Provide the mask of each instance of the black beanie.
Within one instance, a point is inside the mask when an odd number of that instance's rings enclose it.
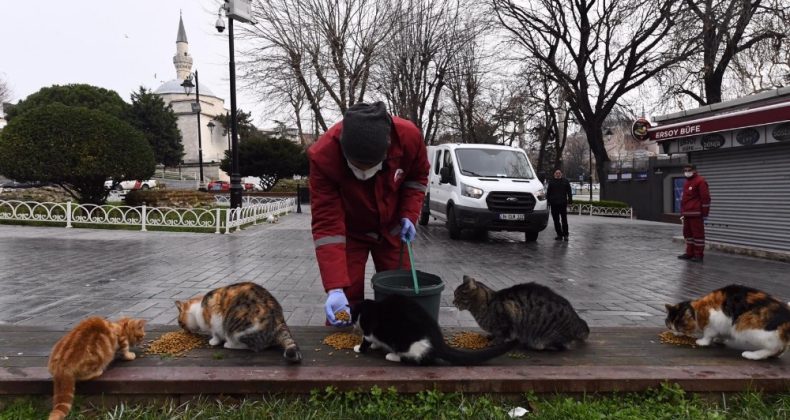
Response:
[[[358,103],[348,108],[344,115],[342,132],[340,138],[341,148],[346,158],[356,162],[368,164],[377,163],[384,160],[389,145],[388,141],[391,125],[391,119],[383,102],[377,102],[372,104]]]

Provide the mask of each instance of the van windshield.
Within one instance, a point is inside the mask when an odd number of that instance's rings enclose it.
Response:
[[[534,175],[529,165],[525,154],[517,151],[496,149],[464,149],[456,149],[456,156],[459,163],[459,169],[462,174],[469,176],[507,178],[533,179]]]

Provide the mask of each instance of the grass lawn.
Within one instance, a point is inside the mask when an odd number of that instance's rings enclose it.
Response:
[[[107,405],[103,408],[78,402],[69,419],[161,419],[176,420],[199,419],[288,419],[301,420],[324,419],[330,420],[367,419],[509,419],[508,411],[517,405],[531,410],[523,419],[744,419],[790,419],[790,394],[764,395],[759,393],[719,394],[715,397],[702,398],[685,392],[674,386],[665,386],[658,390],[635,394],[619,394],[573,397],[524,395],[519,398],[454,394],[427,391],[416,394],[399,394],[392,390],[373,389],[369,392],[337,392],[331,388],[313,393],[310,397],[274,396],[238,401],[231,400],[205,399],[178,404],[172,402]],[[49,408],[45,399],[0,400],[0,419],[35,419],[46,418]]]

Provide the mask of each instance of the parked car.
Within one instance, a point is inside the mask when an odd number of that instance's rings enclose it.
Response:
[[[207,186],[208,191],[215,191],[225,192],[230,191],[230,184],[228,181],[218,180],[216,181],[211,181]],[[242,185],[245,191],[250,191],[254,189],[254,184],[250,183],[243,183]]]
[[[137,190],[139,189],[146,190],[157,187],[156,181],[150,179],[148,180],[132,180],[122,181],[114,186],[114,189],[119,190]],[[113,189],[113,180],[107,180],[104,184],[105,188],[109,189]]]
[[[484,144],[444,144],[427,148],[431,166],[428,189],[419,222],[424,225],[428,223],[430,216],[445,222],[451,239],[458,239],[462,229],[472,229],[479,233],[490,231],[524,231],[526,242],[536,241],[539,233],[546,228],[548,221],[548,208],[543,184],[537,178],[525,152],[521,149],[507,146]]]

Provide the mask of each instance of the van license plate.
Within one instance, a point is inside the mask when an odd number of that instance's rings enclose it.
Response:
[[[521,221],[525,220],[525,215],[523,214],[499,214],[500,221],[501,220],[506,220]]]

